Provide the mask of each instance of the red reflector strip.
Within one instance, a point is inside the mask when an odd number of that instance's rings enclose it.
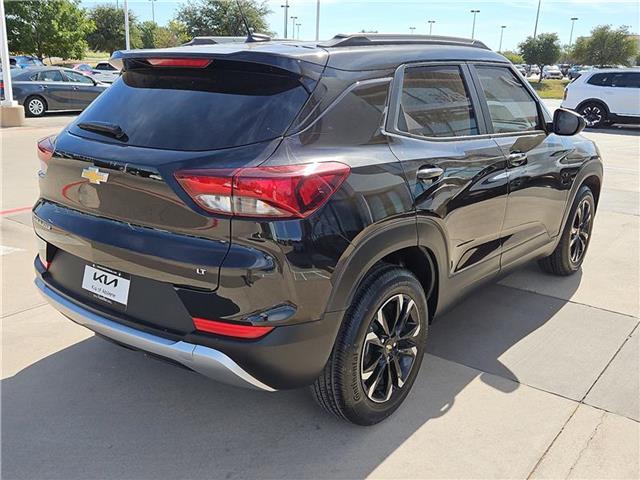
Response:
[[[265,335],[275,328],[271,326],[263,326],[241,325],[193,317],[193,323],[198,331],[239,338],[252,339],[260,338]]]
[[[47,270],[48,270],[50,266],[51,262],[45,261],[40,253],[38,256],[38,258],[46,271]]]
[[[46,163],[50,160],[53,155],[55,148],[54,142],[55,136],[51,136],[41,139],[37,144],[37,153],[40,160]]]
[[[193,58],[150,58],[146,61],[153,66],[164,67],[175,67],[198,68],[204,68],[208,66],[212,61],[211,59]]]

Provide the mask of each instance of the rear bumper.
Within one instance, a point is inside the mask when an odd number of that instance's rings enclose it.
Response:
[[[208,377],[221,382],[233,385],[269,391],[275,391],[275,389],[256,379],[243,369],[229,357],[223,353],[210,347],[190,343],[182,341],[174,341],[147,333],[112,321],[78,305],[62,296],[46,285],[42,279],[36,277],[35,284],[49,303],[71,320],[105,337],[132,348],[148,352],[171,360]]]

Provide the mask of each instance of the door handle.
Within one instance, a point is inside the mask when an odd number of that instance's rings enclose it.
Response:
[[[528,160],[527,154],[522,152],[515,152],[508,155],[508,167],[516,167],[526,165]]]
[[[434,180],[439,177],[443,175],[444,171],[442,168],[436,167],[420,167],[417,172],[417,176],[418,180]]]

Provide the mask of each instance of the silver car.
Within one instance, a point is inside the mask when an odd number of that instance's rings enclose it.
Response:
[[[45,66],[11,71],[14,99],[20,104],[24,106],[26,115],[32,117],[42,116],[47,111],[59,110],[82,111],[99,95],[109,86],[71,69]],[[4,82],[0,94],[4,98]]]

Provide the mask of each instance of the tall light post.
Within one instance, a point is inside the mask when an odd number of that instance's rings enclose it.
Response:
[[[411,32],[411,34],[414,34],[416,27],[412,27],[414,26],[410,27],[409,28]]]
[[[129,23],[129,19],[128,4],[127,0],[124,0],[124,10],[125,32],[125,49],[128,50],[130,49],[130,40]]]
[[[541,1],[543,0],[538,0],[538,3],[536,17],[534,29],[533,38],[535,39],[537,35],[537,31],[539,18],[541,6]]]
[[[476,17],[477,13],[480,13],[480,10],[476,10],[474,9],[470,11],[473,15],[472,33],[471,38],[474,39],[475,37],[475,33]]]
[[[292,38],[296,39],[295,38],[295,26],[296,20],[299,18],[296,16],[290,16],[290,18],[292,22]]]
[[[502,25],[501,28],[500,40],[498,52],[501,52],[502,50],[502,46],[504,30],[507,26],[506,25]]]
[[[316,9],[316,27],[315,40],[319,42],[319,35],[320,15],[320,0],[317,0]]]
[[[299,40],[300,38],[300,29],[301,23],[297,23],[295,24],[296,28],[296,39]]]
[[[288,0],[285,0],[285,4],[280,7],[284,9],[284,39],[288,39],[287,27],[288,29],[288,13],[289,5]]]
[[[152,20],[154,24],[155,22],[155,10],[154,5],[156,0],[148,0],[151,2],[152,16]]]
[[[578,17],[572,17],[571,20],[571,28],[570,32],[569,47],[571,47],[572,43],[574,29],[575,21],[578,20]]]
[[[437,22],[434,20],[428,20],[429,28],[429,35],[432,35],[433,24]]]
[[[3,127],[21,126],[24,122],[24,108],[15,101],[13,97],[12,84],[6,25],[4,2],[0,3],[0,58],[2,66],[3,76],[4,99],[0,103],[0,125]]]

